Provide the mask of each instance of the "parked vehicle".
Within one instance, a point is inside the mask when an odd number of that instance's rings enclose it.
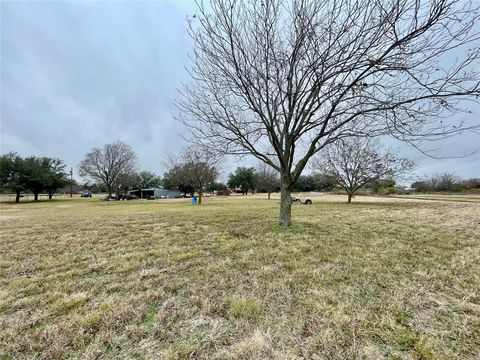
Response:
[[[306,199],[303,203],[301,199],[294,197],[292,197],[292,204],[301,204],[310,205],[312,204],[312,200],[308,199]]]
[[[132,194],[120,194],[122,195],[118,195],[118,200],[131,200],[138,199],[138,197],[136,195]]]
[[[80,192],[80,197],[85,197],[90,198],[92,197],[92,193],[89,191],[84,191]]]
[[[118,194],[116,195],[108,195],[103,199],[106,201],[120,201],[120,200],[124,201],[137,199],[139,198],[135,195],[131,194]]]

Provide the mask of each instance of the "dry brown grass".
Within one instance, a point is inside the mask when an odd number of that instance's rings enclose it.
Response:
[[[202,206],[192,207],[187,200],[106,202],[95,199],[60,200],[40,203],[1,204],[0,261],[0,358],[45,358],[274,359],[343,359],[347,358],[452,359],[478,359],[480,355],[480,199],[432,198],[427,199],[360,197],[349,207],[342,196],[322,196],[315,198],[313,206],[294,206],[295,227],[283,230],[275,225],[278,202],[256,196],[207,198]]]

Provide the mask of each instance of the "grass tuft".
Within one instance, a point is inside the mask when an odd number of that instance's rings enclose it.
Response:
[[[234,318],[243,318],[251,320],[255,320],[259,315],[261,311],[261,307],[260,302],[256,299],[249,298],[243,297],[235,297],[230,300],[230,311]]]
[[[57,300],[52,304],[52,309],[58,312],[65,312],[71,310],[84,304],[89,300],[89,295],[83,291],[79,293],[73,294]]]

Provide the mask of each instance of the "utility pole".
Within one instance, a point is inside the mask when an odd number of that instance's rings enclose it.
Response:
[[[70,196],[72,199],[73,195],[73,168],[72,166],[70,173]]]

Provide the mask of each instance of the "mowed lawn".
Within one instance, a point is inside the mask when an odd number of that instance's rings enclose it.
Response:
[[[267,201],[263,195],[207,198],[202,206],[191,206],[188,199],[151,201],[105,202],[95,198],[19,204],[1,204],[0,273],[0,358],[51,358],[244,359],[480,359],[480,197],[461,198],[357,197],[351,205],[344,204],[346,197],[329,195],[313,197],[313,206],[294,205],[293,210],[295,225],[292,229],[279,228],[275,223],[278,213],[278,198]]]

